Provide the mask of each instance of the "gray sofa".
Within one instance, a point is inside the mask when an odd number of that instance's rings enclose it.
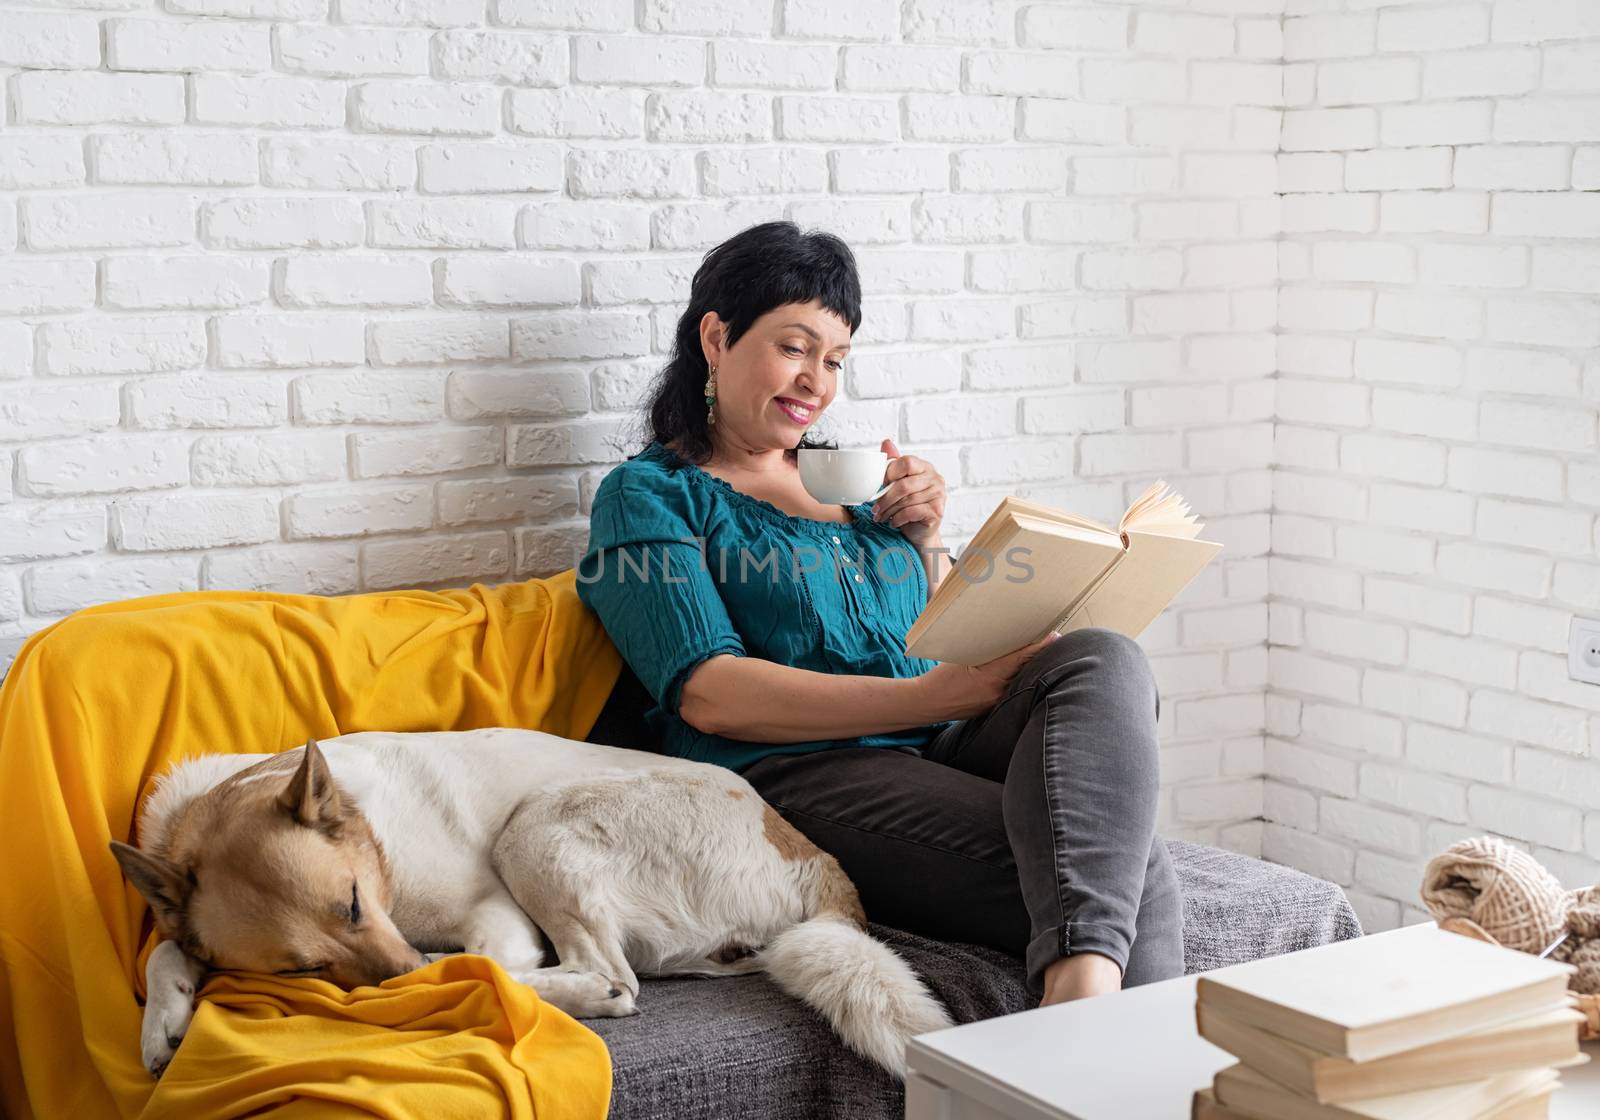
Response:
[[[900,1083],[846,1049],[819,1017],[760,976],[735,978],[644,981],[636,1017],[589,1022],[606,1041],[615,1067],[611,1120],[700,1120],[704,1118],[887,1120],[904,1116]],[[1192,973],[1359,936],[1361,925],[1339,887],[1301,872],[1221,850],[1179,841],[1168,841],[1184,890],[1186,967]],[[940,942],[876,925],[872,931],[895,948],[919,971],[958,1022],[968,1022],[1030,1008],[1019,960],[985,947]],[[626,666],[589,740],[651,750],[641,715],[651,700]]]

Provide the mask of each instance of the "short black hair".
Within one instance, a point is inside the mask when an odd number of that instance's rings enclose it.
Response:
[[[818,301],[848,324],[852,335],[861,323],[861,291],[854,254],[838,236],[822,231],[803,231],[794,223],[786,220],[763,223],[747,228],[707,252],[693,278],[688,306],[678,321],[671,357],[658,378],[648,407],[651,436],[664,445],[672,445],[682,459],[704,464],[712,450],[706,417],[704,391],[709,371],[700,341],[699,324],[707,312],[714,311],[729,325],[725,345],[732,347],[759,317],[780,306]],[[813,439],[808,431],[800,440],[801,447],[834,446]]]

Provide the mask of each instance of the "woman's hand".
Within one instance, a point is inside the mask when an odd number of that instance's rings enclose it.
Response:
[[[986,713],[1000,700],[1011,681],[1031,657],[1060,636],[1051,631],[1042,638],[1019,649],[977,666],[969,666],[942,662],[918,679],[926,689],[925,693],[936,712],[932,719],[966,719]]]
[[[939,531],[945,510],[946,482],[931,463],[917,456],[901,454],[892,439],[884,439],[880,449],[892,457],[885,475],[890,487],[873,505],[874,519],[899,529],[914,546],[921,550],[940,546]]]

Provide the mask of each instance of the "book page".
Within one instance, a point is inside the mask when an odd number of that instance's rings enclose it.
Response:
[[[1031,519],[1022,519],[1016,532],[994,551],[992,568],[972,555],[971,582],[959,572],[948,573],[938,592],[944,601],[939,612],[925,611],[906,635],[906,651],[910,656],[975,665],[1012,651],[1042,636],[1060,612],[1090,585],[1122,551],[1120,539],[1100,533],[1062,533],[1058,526],[1036,526]],[[957,582],[959,594],[943,595],[950,581]]]
[[[1158,481],[1143,493],[1127,510],[1119,523],[1118,532],[1138,531],[1191,539],[1197,537],[1202,526],[1193,515],[1187,502],[1174,492],[1169,491],[1165,483]]]
[[[1219,543],[1130,530],[1127,554],[1085,602],[1058,629],[1061,634],[1088,627],[1105,627],[1135,639],[1198,574],[1223,547]]]

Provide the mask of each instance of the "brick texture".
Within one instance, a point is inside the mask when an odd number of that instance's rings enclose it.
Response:
[[[1287,220],[1280,246],[1279,421],[1275,490],[1278,513],[1275,518],[1272,654],[1319,664],[1319,672],[1273,673],[1268,690],[1284,747],[1268,754],[1267,832],[1280,856],[1352,870],[1351,893],[1371,929],[1421,918],[1417,892],[1426,859],[1459,836],[1496,833],[1530,851],[1573,887],[1600,879],[1600,804],[1587,756],[1600,750],[1600,690],[1566,679],[1567,620],[1600,606],[1600,499],[1584,484],[1600,454],[1600,368],[1593,359],[1600,304],[1593,246],[1600,233],[1600,200],[1581,163],[1600,121],[1593,95],[1600,56],[1600,9],[1582,0],[1476,0],[1426,5],[1350,0],[1289,1],[1284,14],[1288,115],[1281,189]],[[1326,563],[1349,590],[1336,601],[1311,571]],[[1359,774],[1356,790],[1328,788],[1327,773],[1350,766]],[[1333,697],[1329,685],[1355,673],[1359,694]]]
[[[1600,208],[1600,25],[1584,0],[1250,0],[967,3],[923,0],[395,4],[388,0],[173,0],[145,15],[118,5],[51,12],[0,2],[0,669],[37,628],[92,602],[199,586],[332,593],[529,578],[572,564],[597,480],[641,443],[639,411],[702,252],[748,224],[781,216],[841,234],[860,255],[867,315],[824,434],[869,447],[886,435],[938,464],[952,488],[945,537],[959,548],[1001,496],[1013,492],[1109,521],[1156,475],[1177,486],[1228,549],[1142,637],[1162,687],[1163,831],[1287,861],[1339,881],[1374,927],[1416,918],[1414,879],[1430,851],[1474,829],[1502,832],[1580,883],[1600,878],[1600,819],[1588,757],[1600,748],[1600,705],[1559,664],[1571,612],[1600,613]]]

